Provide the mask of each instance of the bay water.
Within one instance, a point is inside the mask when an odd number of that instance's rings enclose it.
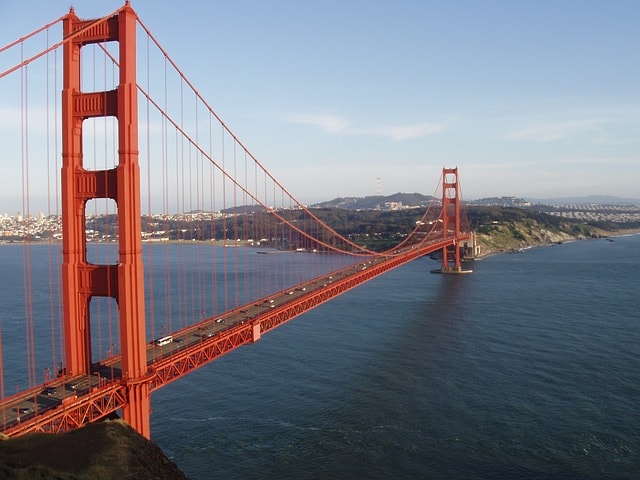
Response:
[[[433,275],[428,272],[438,264],[425,258],[396,269],[274,330],[254,345],[237,350],[154,393],[152,400],[152,438],[191,479],[603,479],[638,479],[640,475],[640,235],[577,242],[493,256],[475,262],[473,275]]]

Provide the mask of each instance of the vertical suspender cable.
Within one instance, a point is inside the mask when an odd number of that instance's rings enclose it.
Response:
[[[241,229],[242,227],[242,232],[241,237],[245,245],[243,248],[244,256],[243,260],[245,273],[243,291],[244,289],[244,302],[247,302],[252,297],[250,284],[249,284],[251,275],[249,273],[249,248],[248,223],[250,214],[247,199],[246,188],[248,187],[247,182],[247,166],[246,155],[243,155],[242,167],[244,175],[242,195],[242,206],[243,212]]]
[[[103,357],[103,347],[102,322],[102,302],[98,301],[97,302],[91,301],[91,304],[94,304],[94,310],[96,314],[96,319],[90,318],[90,323],[93,319],[95,321],[91,323],[97,324],[98,356],[101,360]],[[97,146],[97,120],[91,122],[93,133],[92,137],[93,159],[93,169],[98,171],[98,166],[97,159],[98,155]],[[93,57],[92,58],[93,73],[92,82],[93,91],[99,91],[96,82],[96,47],[92,46]],[[94,245],[93,246],[96,264],[102,264],[107,262],[107,256],[105,255],[104,261],[100,262],[100,255],[101,249],[95,248],[98,246]],[[97,199],[93,199],[93,212],[94,222],[97,220],[99,212]],[[104,69],[103,76],[103,80],[106,84],[106,56],[103,62]],[[106,133],[106,120],[102,120],[105,131],[105,139],[107,138]],[[91,324],[89,328],[91,332]],[[85,242],[85,247],[88,247]]]
[[[58,120],[59,116],[58,101],[58,97],[56,94],[54,104],[54,143],[55,179],[55,212],[56,220],[60,220],[60,212],[59,208],[60,204],[60,170],[58,161],[61,157],[59,153],[58,135],[59,127]],[[59,301],[58,313],[59,321],[59,333],[60,371],[65,360],[64,337],[64,325],[63,306],[62,301]],[[57,52],[57,48],[54,52],[54,61],[56,74],[54,78],[54,91],[58,92],[58,63]],[[62,251],[58,248],[56,251],[58,255],[56,264],[61,266],[62,260],[60,255]],[[57,298],[61,299],[60,288],[60,282],[56,282],[57,290]],[[57,370],[57,364],[54,365]]]
[[[228,240],[227,229],[227,214],[226,203],[227,199],[226,194],[226,176],[221,174],[222,182],[222,220],[223,242],[223,247],[226,246]],[[227,252],[228,250],[223,248],[223,276],[225,311],[229,311],[228,286]],[[223,127],[221,130],[221,151],[222,171],[225,172],[225,132]]]
[[[114,323],[113,318],[114,302],[109,301],[107,305],[107,310],[109,334],[109,346],[112,346],[112,354],[115,354],[113,346],[118,343],[121,335],[119,316]],[[117,132],[119,119],[103,117],[104,124],[105,152],[105,168],[108,166],[107,143],[108,134],[107,136],[108,123],[110,120],[112,128],[112,132]],[[112,147],[112,152],[115,157],[112,162],[114,165],[119,162],[118,153],[118,137],[115,133],[111,135]],[[112,84],[116,86],[119,82],[119,71],[117,71],[115,63],[111,63],[111,67]],[[110,203],[106,202],[107,207],[106,212],[107,225],[109,233],[111,229],[110,223],[109,208]],[[118,215],[118,205],[116,205],[116,210],[115,214]],[[106,83],[106,68],[105,66],[105,85]],[[116,218],[116,226],[119,222]],[[115,312],[119,314],[117,307]],[[114,334],[114,327],[117,329]],[[116,343],[116,336],[118,341]]]
[[[216,225],[217,225],[215,202],[215,167],[209,163],[210,175],[209,174],[210,183],[210,192],[209,196],[211,216],[210,222],[211,226],[211,239],[214,240],[212,247],[212,258],[211,273],[212,283],[211,287],[212,303],[212,310],[215,314],[219,313],[218,299],[217,270],[218,248],[216,247],[217,233]],[[209,113],[209,134],[209,152],[210,156],[213,156],[213,126],[211,113]]]
[[[186,143],[186,152],[184,151],[185,145],[185,141],[183,137],[183,159],[185,163],[183,167],[183,176],[184,219],[185,223],[184,230],[186,230],[184,250],[185,266],[183,281],[184,289],[183,311],[182,313],[180,327],[183,327],[187,318],[193,317],[192,290],[192,281],[194,273],[194,248],[192,248],[193,223],[192,206],[192,148],[189,142]],[[187,123],[192,119],[188,118]],[[189,241],[188,245],[185,241]]]
[[[195,286],[197,293],[197,299],[194,299],[199,315],[199,320],[210,315],[206,315],[206,307],[204,285],[204,270],[201,266],[205,263],[203,248],[201,241],[203,237],[202,234],[202,216],[204,209],[201,203],[201,183],[203,180],[203,173],[201,169],[202,157],[201,153],[195,150],[195,160],[196,174],[195,178],[196,190],[195,194],[196,198],[196,203],[195,207],[197,212],[197,217],[195,234],[197,253],[196,275],[197,279],[197,285]],[[200,145],[198,106],[198,100],[195,96],[195,113],[196,135],[196,143]]]
[[[32,300],[31,265],[31,238],[29,181],[28,120],[28,66],[24,66],[21,70],[21,93],[22,155],[22,199],[25,240],[23,251],[23,267],[25,310],[25,327],[27,347],[27,367],[29,384],[32,388],[35,384],[35,357]],[[21,60],[23,57],[24,44],[21,44]]]
[[[237,198],[237,179],[238,177],[237,168],[236,143],[234,140],[232,144],[233,154],[233,216],[233,239],[235,243],[239,239],[238,228],[238,220],[239,212]],[[238,249],[233,247],[234,259],[234,270],[235,274],[234,278],[235,288],[235,301],[236,305],[240,305],[242,303],[239,296],[239,279],[240,271]]]
[[[180,142],[179,134],[176,130],[175,135],[175,177],[176,213],[178,214],[177,225],[176,238],[179,243],[182,239],[182,215],[180,197],[180,150],[179,146]],[[174,310],[179,315],[182,310],[181,299],[182,299],[181,290],[181,277],[182,273],[181,264],[181,249],[176,246],[174,255],[175,261],[173,265],[176,285],[175,289],[172,289],[171,294],[177,297],[174,301],[177,306],[173,306],[172,310],[168,319],[169,323],[165,325],[165,331],[169,328],[173,319]]]
[[[55,317],[56,314],[55,309],[54,284],[58,282],[55,274],[54,276],[54,264],[53,260],[54,254],[54,247],[52,235],[47,238],[49,266],[48,264],[49,281],[50,326],[52,365],[55,369],[56,361]],[[52,214],[51,203],[51,168],[50,164],[51,160],[50,149],[50,108],[49,87],[50,83],[49,78],[49,65],[50,55],[46,54],[46,73],[45,78],[46,82],[45,105],[45,125],[47,134],[45,139],[46,143],[46,165],[47,187],[47,216],[50,220]],[[47,49],[49,46],[49,31],[48,28],[46,37]],[[56,137],[56,131],[53,136]]]
[[[151,338],[156,338],[155,333],[155,309],[154,286],[154,257],[153,244],[146,243],[146,251],[147,265],[145,270],[146,281],[145,286],[149,300],[147,303],[148,318],[150,321],[150,332]],[[151,199],[151,173],[152,169],[151,158],[151,138],[150,130],[151,126],[150,115],[150,107],[148,99],[145,99],[146,111],[146,162],[147,176],[146,180],[147,186],[147,205],[146,220],[142,226],[143,232],[150,230],[150,226],[153,222]],[[146,37],[146,76],[147,90],[150,91],[150,39],[148,35]],[[144,254],[145,244],[143,244],[143,252]]]
[[[177,160],[176,164],[177,172],[176,186],[177,194],[178,212],[180,215],[179,241],[183,241],[185,237],[183,232],[185,225],[184,219],[185,209],[185,190],[184,183],[185,179],[184,166],[184,137],[176,131],[177,140],[176,145],[176,150]],[[184,257],[185,253],[184,245],[180,245],[177,249],[178,267],[178,279],[179,283],[178,288],[178,321],[181,323],[185,310],[185,291],[184,278],[186,274]],[[181,78],[180,83],[180,128],[184,131],[184,83]],[[172,324],[169,324],[166,333],[172,330]]]
[[[162,115],[162,173],[163,177],[162,188],[164,231],[169,232],[170,226],[169,219],[170,201],[169,197],[170,193],[169,182],[170,175],[169,154],[169,128],[166,116]],[[170,283],[172,277],[170,267],[170,245],[166,244],[163,247],[163,254],[164,266],[163,270],[165,310],[165,316],[163,324],[167,324],[170,317],[172,305],[172,296],[173,290]],[[163,83],[164,89],[164,110],[168,110],[168,91],[167,62],[165,57],[164,66],[164,79]]]

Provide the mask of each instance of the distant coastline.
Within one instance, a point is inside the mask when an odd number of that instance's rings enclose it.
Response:
[[[481,254],[475,259],[479,260],[496,254],[511,253],[518,252],[525,249],[557,245],[575,241],[604,239],[609,238],[614,239],[618,237],[633,235],[640,235],[640,229],[623,229],[612,232],[598,229],[594,229],[593,235],[572,235],[562,232],[558,232],[548,235],[544,240],[537,238],[530,238],[518,241],[506,241],[503,239],[493,239],[488,236],[478,236],[478,242],[481,247]]]
[[[470,229],[476,233],[481,258],[498,253],[506,253],[536,246],[549,245],[578,240],[609,237],[640,233],[639,222],[634,215],[616,219],[605,211],[582,218],[565,217],[563,212],[543,212],[528,208],[493,205],[470,205],[465,209]],[[313,211],[315,215],[342,235],[370,250],[384,251],[392,248],[409,235],[423,214],[418,208],[393,211],[363,210],[356,212],[339,208],[323,208]],[[269,247],[268,240],[213,239],[208,237],[221,238],[219,229],[203,228],[200,220],[189,217],[189,221],[168,224],[163,231],[148,229],[143,232],[142,244],[179,244],[212,245],[230,247],[242,246]],[[9,237],[5,228],[4,237],[0,236],[0,245],[51,245],[57,248],[61,245],[61,227],[56,222],[55,229],[43,220],[43,224],[29,241],[16,235]],[[117,244],[117,236],[113,235],[99,221],[92,224],[86,239],[88,244]],[[253,230],[241,222],[250,222],[252,217],[238,216],[239,231]],[[12,231],[20,232],[15,224]],[[571,211],[573,216],[577,216],[576,211]],[[197,231],[197,236],[191,234]]]

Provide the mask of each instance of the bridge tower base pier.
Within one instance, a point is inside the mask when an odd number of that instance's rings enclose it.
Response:
[[[149,383],[145,381],[127,385],[128,402],[127,406],[122,409],[123,419],[141,435],[150,440],[150,392]]]
[[[465,269],[461,267],[452,266],[448,266],[443,268],[431,271],[432,273],[447,274],[466,274],[471,273],[474,271],[470,269]]]

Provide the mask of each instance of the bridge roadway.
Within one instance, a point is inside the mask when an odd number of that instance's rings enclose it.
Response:
[[[137,382],[148,382],[151,392],[193,370],[240,346],[257,341],[261,335],[307,311],[387,271],[455,243],[453,237],[403,249],[389,257],[363,257],[362,261],[249,304],[175,332],[171,335],[172,341],[164,345],[158,345],[153,340],[147,345],[148,375]],[[37,431],[52,432],[65,431],[105,417],[126,405],[127,385],[122,379],[120,359],[119,354],[91,366],[91,374],[73,377],[62,376],[0,402],[1,432],[11,436]],[[459,236],[458,241],[467,238]]]

